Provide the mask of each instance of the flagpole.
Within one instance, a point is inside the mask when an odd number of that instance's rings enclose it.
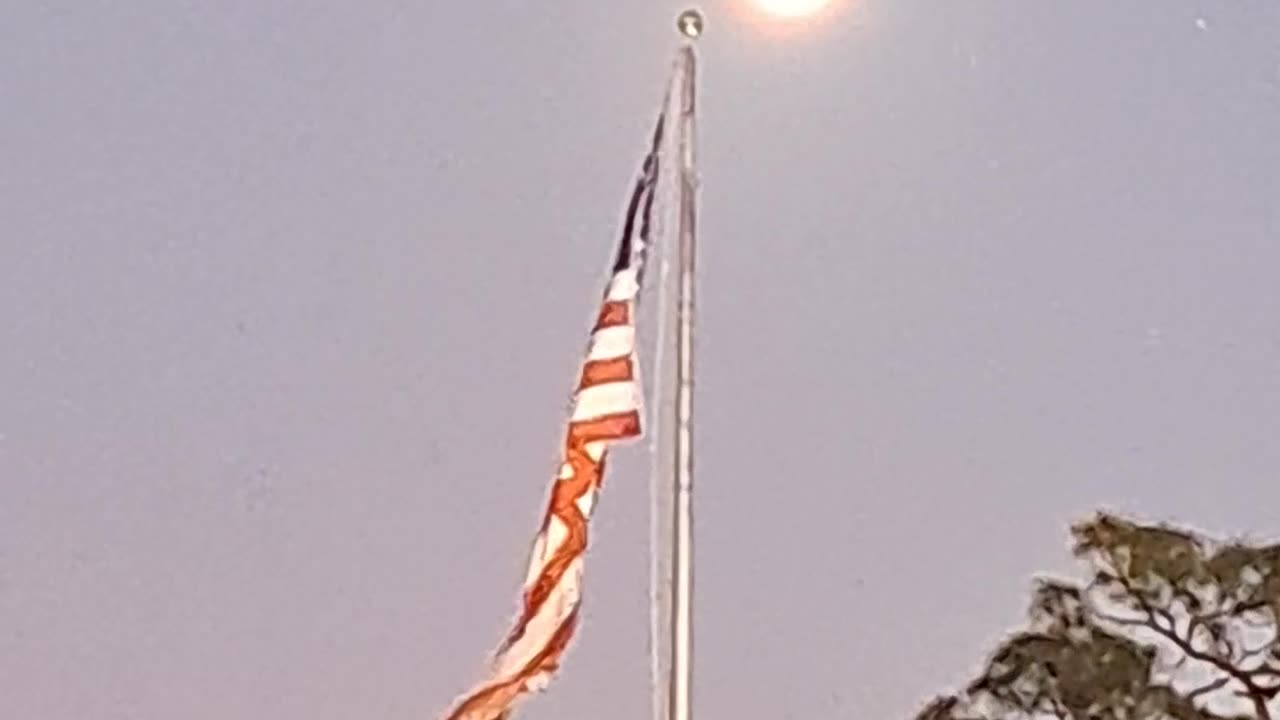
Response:
[[[678,246],[676,255],[678,284],[677,307],[677,332],[674,461],[673,475],[674,491],[672,538],[671,676],[669,682],[669,720],[692,720],[693,561],[693,524],[692,501],[693,477],[693,383],[696,244],[696,195],[698,184],[695,149],[696,117],[696,56],[691,42],[680,48],[683,67],[680,97],[680,131],[678,135],[679,173]],[[696,33],[686,33],[693,38],[702,31],[699,16]]]
[[[670,189],[662,224],[675,232],[663,232],[663,265],[655,372],[655,414],[651,578],[651,635],[653,694],[653,720],[692,720],[694,551],[693,546],[693,392],[696,260],[696,196],[698,188],[695,147],[696,131],[696,54],[692,43],[703,31],[703,17],[697,10],[687,10],[677,18],[677,27],[686,40],[677,51],[663,111],[671,131],[663,155],[668,159],[662,185]]]

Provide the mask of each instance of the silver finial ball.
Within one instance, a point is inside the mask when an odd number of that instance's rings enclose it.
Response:
[[[697,38],[702,34],[704,26],[704,20],[702,15],[697,9],[688,9],[681,13],[677,21],[677,26],[680,32],[685,36],[691,38]]]

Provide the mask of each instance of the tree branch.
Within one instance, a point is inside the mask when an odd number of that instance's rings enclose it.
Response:
[[[1264,643],[1253,649],[1246,648],[1242,648],[1241,660],[1248,660],[1268,652],[1276,643],[1278,638],[1273,637],[1270,641]]]
[[[1229,676],[1225,675],[1192,691],[1186,696],[1188,701],[1193,701],[1198,696],[1212,692],[1221,688],[1228,684],[1233,679]]]
[[[1265,702],[1280,693],[1280,686],[1274,689],[1258,685],[1250,673],[1242,670],[1221,657],[1198,649],[1178,632],[1167,610],[1152,607],[1124,578],[1116,578],[1147,616],[1147,620],[1114,618],[1102,612],[1086,597],[1091,613],[1104,620],[1130,626],[1145,626],[1171,642],[1189,658],[1211,665],[1239,683],[1253,702],[1258,714],[1258,720],[1271,720],[1271,714]],[[1162,618],[1169,623],[1168,628],[1158,620]]]
[[[1212,638],[1213,633],[1208,624],[1227,617],[1237,617],[1243,620],[1248,613],[1268,607],[1268,603],[1264,601],[1257,601],[1239,605],[1209,613],[1199,614],[1193,614],[1188,624],[1185,637],[1190,641],[1194,641],[1196,631],[1202,628],[1209,632]]]

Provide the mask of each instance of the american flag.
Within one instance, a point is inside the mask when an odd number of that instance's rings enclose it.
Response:
[[[636,355],[636,313],[650,241],[651,219],[666,109],[653,132],[652,144],[633,188],[611,274],[591,334],[579,375],[563,445],[560,469],[553,485],[541,528],[534,540],[518,619],[496,654],[488,678],[455,703],[446,720],[505,720],[523,696],[543,690],[554,674],[575,631],[582,594],[584,557],[588,544],[588,526],[603,482],[609,446],[641,436],[642,397]]]

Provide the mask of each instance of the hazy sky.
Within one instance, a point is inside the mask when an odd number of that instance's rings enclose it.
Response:
[[[643,149],[675,46],[676,2],[84,1],[11,3],[0,17],[0,718],[39,720],[418,720],[434,718],[474,681],[510,619],[555,456],[569,389],[629,182]],[[1264,0],[848,1],[823,27],[782,37],[747,23],[737,2],[710,3],[701,48],[702,276],[699,357],[697,708],[702,719],[906,718],[931,694],[967,680],[1003,631],[1020,621],[1033,572],[1069,569],[1064,525],[1102,504],[1229,533],[1280,534],[1280,206],[1280,4]],[[529,720],[647,719],[647,475],[641,451],[620,457],[596,518],[584,627],[552,692],[525,705]]]

